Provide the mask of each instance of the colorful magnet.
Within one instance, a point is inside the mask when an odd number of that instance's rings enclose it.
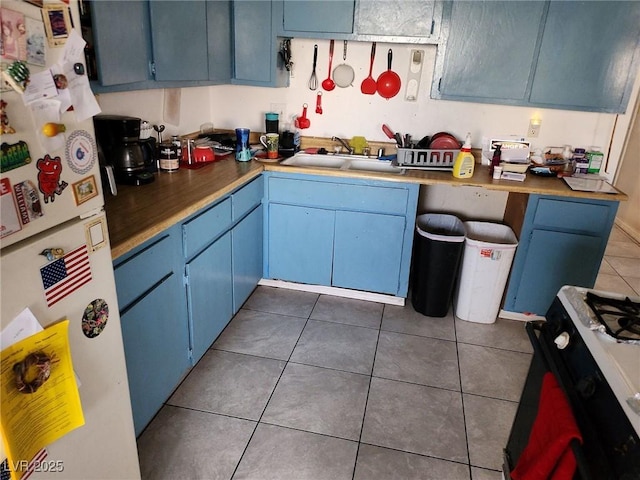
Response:
[[[30,180],[26,180],[15,185],[14,186],[14,191],[18,206],[22,223],[24,225],[28,224],[31,221],[43,216],[42,207],[36,187]]]
[[[75,199],[76,205],[79,205],[97,196],[98,194],[98,190],[94,174],[77,182],[72,185]]]
[[[29,164],[32,160],[27,144],[23,141],[20,141],[14,144],[3,143],[0,147],[0,172],[4,173],[4,172]]]
[[[9,180],[6,178],[0,178],[0,238],[3,238],[11,234],[21,230],[22,226],[19,217],[17,206],[14,198]]]
[[[15,133],[15,129],[10,125],[6,109],[8,105],[6,101],[0,99],[0,134],[11,134]]]
[[[94,167],[97,156],[97,147],[94,139],[86,130],[74,130],[69,136],[66,143],[65,150],[67,163],[73,172],[80,175],[87,173]]]
[[[22,94],[29,82],[30,72],[24,61],[15,61],[5,69],[2,70],[2,75],[4,80],[17,92]]]
[[[52,261],[63,257],[65,252],[64,253],[64,249],[60,248],[48,248],[43,250],[40,254],[46,257],[48,261]]]
[[[103,331],[107,324],[109,313],[109,308],[107,302],[103,299],[96,299],[89,304],[85,309],[82,320],[82,328],[84,335],[90,338],[95,338]]]
[[[36,164],[39,171],[37,177],[39,190],[44,194],[44,203],[54,202],[56,194],[60,195],[64,189],[68,186],[68,183],[60,180],[62,169],[62,163],[60,157],[51,158],[48,154],[43,158],[39,159]]]

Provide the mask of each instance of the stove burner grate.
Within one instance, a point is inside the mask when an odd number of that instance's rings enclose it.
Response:
[[[621,299],[600,296],[588,291],[586,294],[586,302],[592,310],[595,315],[597,320],[603,325],[607,334],[620,341],[640,341],[640,303],[634,302],[629,298]]]

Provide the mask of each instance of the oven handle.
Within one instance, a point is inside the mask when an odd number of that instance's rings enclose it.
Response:
[[[547,345],[541,341],[536,333],[537,330],[542,334],[541,326],[545,324],[544,320],[528,321],[525,327],[534,351],[534,355],[538,355],[544,365],[546,370],[551,372],[555,376],[566,396],[569,396],[565,386],[568,376],[553,359],[553,355]],[[591,480],[592,478],[586,468],[586,460],[584,452],[579,441],[574,438],[570,444],[576,460],[578,472],[580,473],[580,478],[584,480]]]

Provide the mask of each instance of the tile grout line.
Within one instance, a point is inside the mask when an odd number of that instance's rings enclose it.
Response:
[[[269,404],[286,369],[289,364],[294,351],[300,339],[320,298],[320,294],[319,294],[315,301],[306,318],[304,326],[302,328],[298,337],[280,374],[273,388],[257,421],[252,433],[245,446],[231,475],[230,480],[232,480],[236,473],[239,466],[240,465],[255,434],[259,425],[260,425],[265,412]],[[270,312],[263,312],[259,310],[253,310],[268,314]],[[263,423],[263,425],[269,425],[271,424]],[[300,319],[304,317],[296,317]]]

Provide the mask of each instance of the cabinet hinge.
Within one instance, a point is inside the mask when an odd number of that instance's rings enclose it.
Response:
[[[189,363],[193,364],[193,349],[191,348],[189,348],[188,353],[188,357]]]
[[[430,31],[430,35],[433,35],[435,27],[435,21],[436,20],[432,19],[431,27]]]
[[[151,76],[151,77],[155,78],[156,72],[155,62],[151,61],[150,63],[149,61],[149,72]]]
[[[438,82],[438,92],[441,92],[441,85],[442,77],[441,77]]]
[[[185,286],[189,286],[189,278],[188,274],[185,274],[183,277],[183,285]]]

